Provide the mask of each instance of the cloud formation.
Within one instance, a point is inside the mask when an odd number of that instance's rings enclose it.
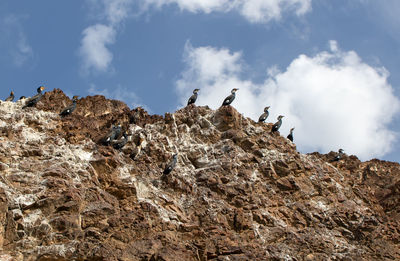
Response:
[[[237,12],[244,17],[251,23],[267,23],[272,20],[280,20],[284,12],[293,12],[299,16],[303,15],[311,10],[311,0],[142,0],[142,9],[146,10],[152,7],[160,8],[166,5],[176,4],[181,10],[197,13],[202,12],[207,14],[213,12],[230,12],[232,11]]]
[[[133,1],[131,0],[87,0],[92,9],[97,10],[95,11],[101,10],[98,18],[106,22],[102,24],[100,23],[87,27],[82,33],[83,37],[81,41],[81,45],[79,51],[83,64],[83,72],[87,73],[91,71],[97,71],[104,72],[109,70],[113,57],[112,53],[107,47],[115,43],[117,31],[123,21],[128,17]]]
[[[232,105],[240,112],[256,120],[265,106],[270,105],[270,116],[266,122],[275,122],[277,116],[281,114],[285,116],[281,130],[283,136],[287,135],[291,127],[296,126],[294,134],[296,144],[300,150],[306,152],[317,151],[326,152],[343,148],[348,153],[355,154],[364,160],[374,157],[382,156],[389,152],[396,138],[396,134],[387,127],[400,110],[400,100],[394,96],[392,87],[387,81],[389,74],[384,68],[375,68],[363,62],[355,51],[341,51],[335,41],[330,41],[330,51],[321,52],[311,57],[303,54],[294,59],[285,71],[280,71],[275,67],[269,68],[265,76],[265,81],[261,84],[256,84],[250,79],[244,79],[242,76],[245,65],[240,52],[231,52],[227,49],[217,49],[210,46],[195,48],[188,43],[185,48],[184,61],[187,67],[176,84],[181,104],[185,105],[191,92],[195,88],[200,88],[197,105],[208,105],[215,109],[219,107],[232,88],[239,88],[236,98]]]
[[[108,47],[115,43],[115,39],[118,29],[125,19],[134,13],[134,7],[139,7],[139,13],[148,11],[152,8],[160,9],[165,6],[170,5],[177,5],[180,9],[194,13],[201,13],[221,12],[225,13],[233,11],[237,12],[247,19],[250,23],[267,23],[273,20],[280,20],[283,14],[287,12],[292,12],[299,16],[303,15],[311,10],[311,0],[141,0],[137,1],[129,0],[86,0],[92,10],[92,13],[96,13],[96,18],[103,21],[103,23],[90,26],[83,31],[83,36],[79,52],[83,62],[83,72],[97,71],[104,72],[110,69],[113,56]]]
[[[0,32],[2,36],[0,40],[0,48],[8,50],[4,53],[9,57],[5,57],[11,60],[14,65],[19,67],[27,63],[31,59],[33,58],[33,50],[28,41],[25,33],[22,26],[21,21],[27,17],[10,14],[0,20]]]
[[[105,71],[108,69],[113,57],[112,53],[108,50],[107,45],[113,44],[115,41],[116,31],[112,26],[108,26],[101,24],[97,24],[86,28],[83,32],[83,38],[81,42],[80,53],[82,57],[83,61],[83,67],[86,73],[91,69],[94,69],[98,71]]]

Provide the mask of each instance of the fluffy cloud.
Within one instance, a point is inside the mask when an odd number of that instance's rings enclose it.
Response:
[[[87,28],[83,31],[83,38],[81,44],[80,50],[80,54],[83,59],[83,67],[86,73],[91,69],[95,69],[99,71],[105,71],[108,69],[113,57],[112,53],[107,49],[107,45],[115,43],[115,38],[116,32],[113,27],[100,24],[96,24]]]
[[[115,43],[117,30],[121,23],[127,18],[133,2],[132,0],[88,0],[89,5],[97,12],[99,9],[101,15],[98,17],[102,20],[105,20],[106,24],[96,24],[88,27],[82,32],[83,36],[79,52],[83,62],[83,66],[84,73],[91,71],[101,71],[103,72],[109,70],[113,57],[112,52],[106,47]]]
[[[184,59],[187,67],[176,84],[182,106],[186,104],[187,99],[194,88],[201,88],[198,100],[198,105],[208,105],[214,109],[219,107],[232,88],[239,88],[236,99],[232,105],[242,113],[256,120],[265,106],[271,105],[269,122],[275,122],[277,116],[281,114],[285,116],[281,130],[282,135],[286,136],[290,128],[295,126],[295,142],[300,150],[307,152],[316,150],[326,152],[343,148],[348,153],[353,153],[364,159],[381,156],[389,152],[396,138],[396,134],[388,128],[394,116],[400,112],[400,100],[393,95],[393,89],[387,81],[389,74],[384,68],[374,68],[363,62],[359,56],[353,51],[341,51],[335,41],[330,41],[330,51],[319,53],[312,57],[301,55],[292,61],[285,71],[281,72],[275,67],[269,69],[263,84],[257,84],[248,79],[241,77],[245,65],[241,58],[241,53],[233,53],[226,49],[218,49],[210,47],[193,48],[190,44],[186,44]]]
[[[236,11],[246,18],[249,22],[256,23],[266,23],[272,20],[279,20],[284,12],[293,12],[297,15],[300,16],[311,10],[311,0],[141,0],[137,1],[129,0],[86,0],[92,10],[92,14],[96,14],[97,19],[103,20],[104,24],[97,24],[89,27],[84,30],[79,53],[83,61],[83,67],[85,74],[89,71],[107,71],[110,67],[113,56],[107,47],[115,42],[115,36],[121,23],[131,14],[134,6],[139,6],[142,12],[148,11],[152,7],[161,8],[167,5],[177,5],[180,9],[195,13],[202,12],[207,14],[213,12],[225,12]]]
[[[295,13],[299,16],[302,15],[311,10],[311,0],[141,0],[143,9],[147,10],[149,7],[153,6],[157,8],[161,8],[165,5],[175,4],[182,10],[186,10],[194,13],[201,12],[207,13],[216,12],[226,12],[235,11],[239,13],[252,23],[266,23],[272,20],[279,20],[284,12],[291,11]]]
[[[116,25],[118,24],[128,17],[130,12],[132,8],[133,0],[85,0],[91,11],[90,13],[98,19],[107,20],[108,23]]]
[[[33,58],[33,50],[28,41],[22,26],[22,20],[26,19],[26,16],[19,16],[10,14],[6,16],[0,20],[0,32],[3,37],[0,40],[0,45],[3,49],[7,49],[6,55],[8,56],[7,59],[11,59],[13,64],[17,66],[21,66],[27,63],[31,59]]]
[[[166,5],[175,4],[182,10],[185,10],[196,13],[199,12],[209,13],[215,11],[224,11],[232,7],[232,1],[228,0],[142,0],[142,7],[147,10],[149,7],[154,6],[157,8],[160,8]]]

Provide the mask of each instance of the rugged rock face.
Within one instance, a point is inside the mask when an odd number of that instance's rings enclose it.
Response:
[[[323,155],[316,153],[305,155],[297,152],[295,145],[283,137],[270,133],[271,124],[261,124],[244,117],[230,106],[213,111],[207,107],[190,106],[164,116],[150,116],[140,108],[130,110],[124,103],[97,96],[80,99],[76,111],[70,116],[61,119],[58,114],[71,101],[59,89],[45,94],[35,108],[21,109],[22,102],[0,102],[0,260],[396,260],[400,260],[400,164],[376,160],[361,162],[354,156],[345,156],[342,161],[331,163],[334,153]],[[119,124],[130,136],[128,144],[120,151],[101,144],[102,137],[110,130],[112,124]],[[174,153],[179,153],[177,166],[170,175],[162,176],[163,168]]]

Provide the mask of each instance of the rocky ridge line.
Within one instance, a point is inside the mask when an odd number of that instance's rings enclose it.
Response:
[[[271,124],[260,124],[244,117],[230,106],[213,111],[207,107],[190,106],[164,116],[149,115],[141,108],[130,110],[124,103],[99,96],[87,97],[79,100],[76,111],[70,116],[61,119],[57,113],[72,101],[57,89],[46,93],[35,108],[21,110],[21,102],[0,102],[0,209],[0,260],[400,260],[400,164],[376,160],[361,162],[354,156],[346,156],[340,162],[330,163],[333,153],[325,155],[314,153],[307,155],[297,152],[295,145],[282,136],[270,134]],[[131,141],[120,151],[101,145],[99,141],[115,122],[131,135]],[[179,153],[177,168],[166,178],[161,177],[163,167],[175,152]]]

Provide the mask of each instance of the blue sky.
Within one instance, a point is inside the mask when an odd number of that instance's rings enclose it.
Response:
[[[49,89],[60,88],[70,95],[84,96],[98,94],[124,100],[131,108],[140,105],[156,115],[174,111],[185,103],[193,88],[200,88],[198,104],[217,108],[233,87],[238,87],[237,99],[232,105],[245,115],[257,119],[265,106],[271,105],[271,115],[267,122],[274,122],[278,114],[285,115],[281,133],[286,136],[290,128],[295,126],[294,138],[299,150],[303,152],[338,150],[343,147],[347,153],[356,155],[365,160],[375,157],[393,161],[400,161],[399,137],[400,127],[400,76],[396,73],[400,67],[400,17],[400,2],[393,0],[374,1],[370,0],[292,0],[142,0],[28,1],[0,1],[0,67],[2,80],[1,97],[6,98],[12,89],[19,96],[31,96],[41,83]]]

